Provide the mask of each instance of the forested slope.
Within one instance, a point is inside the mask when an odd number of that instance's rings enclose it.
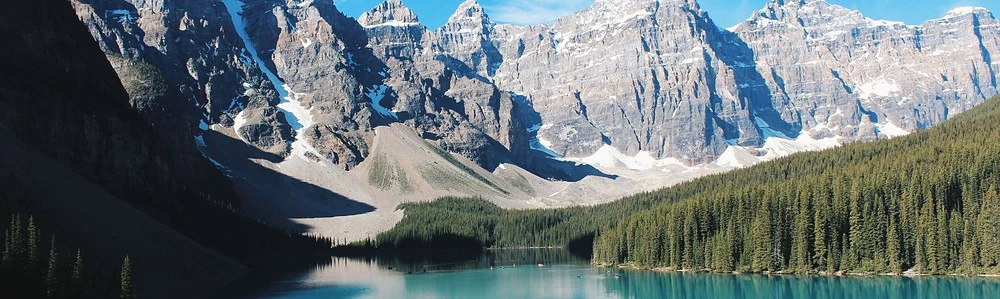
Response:
[[[1000,100],[995,98],[981,106],[927,131],[883,142],[856,144],[828,151],[802,154],[764,164],[747,171],[740,171],[688,184],[701,186],[701,190],[676,203],[665,203],[629,217],[601,235],[595,244],[595,261],[693,269],[809,272],[813,271],[888,272],[897,273],[911,269],[922,273],[993,272],[1000,261],[1000,199],[997,192],[1000,142]]]
[[[260,268],[272,263],[310,263],[314,257],[327,255],[330,242],[280,230],[241,214],[236,194],[227,178],[193,148],[193,134],[181,131],[168,137],[150,124],[130,102],[129,94],[104,54],[76,16],[70,3],[64,0],[10,1],[0,13],[0,38],[6,42],[0,52],[0,116],[0,204],[0,219],[5,224],[8,216],[34,217],[39,233],[34,242],[20,242],[22,233],[10,233],[2,239],[8,259],[0,262],[0,276],[20,275],[19,280],[5,280],[5,293],[16,298],[41,297],[35,284],[45,280],[35,266],[22,267],[18,252],[30,252],[32,246],[58,236],[54,252],[71,253],[80,248],[90,270],[99,275],[120,269],[125,255],[135,264],[135,288],[142,298],[188,298],[208,295],[241,275],[249,268]],[[149,101],[135,105],[175,105],[169,98],[152,95]],[[134,74],[133,80],[154,79],[150,74]],[[176,142],[185,134],[188,143]],[[188,151],[176,150],[187,143]]]
[[[449,199],[427,204],[404,205],[406,216],[395,229],[381,235],[373,243],[385,249],[400,245],[449,246],[440,242],[461,237],[487,247],[536,246],[564,246],[593,240],[594,262],[716,271],[857,272],[899,273],[908,270],[924,273],[995,273],[1000,260],[1000,200],[998,193],[1000,153],[1000,98],[995,98],[932,129],[886,141],[853,144],[825,151],[799,154],[744,169],[694,180],[671,188],[632,196],[606,205],[558,210],[505,211],[476,200]]]

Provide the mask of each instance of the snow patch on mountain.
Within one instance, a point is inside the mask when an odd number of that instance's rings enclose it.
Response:
[[[550,124],[546,125],[540,124],[535,124],[535,125],[526,129],[528,136],[533,136],[529,141],[529,148],[533,150],[538,151],[550,157],[558,157],[562,156],[558,154],[551,149],[552,144],[550,141],[546,140],[539,135],[539,131],[553,126]]]
[[[761,159],[749,153],[745,148],[737,146],[729,146],[719,157],[714,164],[723,167],[744,168],[759,163]]]
[[[760,158],[763,160],[770,160],[790,155],[796,153],[808,151],[817,151],[836,147],[842,145],[840,137],[831,137],[819,139],[815,139],[810,136],[808,132],[802,131],[796,139],[784,138],[767,138],[763,146],[758,150],[766,153]]]
[[[371,88],[366,92],[366,96],[370,99],[373,110],[374,110],[381,115],[391,117],[398,120],[398,115],[393,111],[386,107],[382,106],[381,102],[385,97],[389,86],[383,85],[378,85]]]
[[[123,9],[117,9],[113,10],[107,11],[107,14],[111,16],[116,22],[121,23],[134,22],[136,19],[129,10]]]
[[[895,21],[881,20],[877,20],[866,18],[867,24],[868,22],[869,27],[892,27],[903,26],[905,27],[909,25],[904,24],[906,23]]]
[[[876,124],[876,129],[877,127],[879,133],[888,137],[893,138],[907,135],[911,133],[911,132],[897,126],[890,122],[885,123],[887,124]]]
[[[945,14],[944,18],[949,18],[962,16],[972,14],[979,12],[988,11],[985,7],[965,6],[960,6],[962,7],[957,7],[949,11]]]
[[[312,125],[312,117],[310,111],[302,106],[298,99],[298,94],[294,93],[276,74],[269,69],[259,55],[246,30],[246,23],[242,15],[244,3],[237,0],[223,0],[223,3],[226,7],[238,36],[243,40],[245,48],[259,68],[272,84],[279,95],[281,101],[278,106],[285,116],[288,123],[296,132],[296,136],[292,144],[293,154],[303,154],[311,149],[304,137],[304,129]]]
[[[240,130],[246,123],[245,110],[240,112],[239,112],[233,120],[234,120],[234,124],[233,128],[235,132],[237,137],[242,141],[246,143],[248,142],[244,139],[242,134],[240,134]]]
[[[779,138],[789,139],[789,137],[783,133],[772,129],[768,123],[759,117],[754,116],[753,118],[755,123],[760,130],[764,138],[770,138],[774,137]]]
[[[593,154],[587,157],[581,158],[566,158],[563,160],[604,168],[622,168],[641,171],[673,165],[687,167],[684,163],[679,160],[674,158],[656,159],[647,151],[640,151],[634,156],[629,156],[621,152],[616,148],[610,145],[605,144]]]
[[[418,22],[405,22],[397,20],[391,20],[378,24],[371,24],[373,25],[365,24],[361,25],[366,28],[387,27],[401,27],[418,26],[422,26],[422,24]]]
[[[901,90],[898,85],[883,78],[876,79],[877,80],[863,84],[857,87],[857,91],[859,92],[859,98],[864,99],[868,99],[874,96],[883,97],[887,97],[900,92]]]

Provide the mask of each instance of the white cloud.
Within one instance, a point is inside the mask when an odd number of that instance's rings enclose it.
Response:
[[[551,22],[556,19],[574,12],[582,10],[593,4],[594,0],[509,0],[503,1],[499,4],[489,5],[484,5],[492,19],[497,22],[521,25],[531,25]]]

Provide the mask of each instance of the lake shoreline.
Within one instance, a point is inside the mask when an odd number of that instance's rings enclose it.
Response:
[[[565,250],[555,249],[504,249],[493,248],[476,259],[450,263],[422,259],[410,260],[333,257],[330,262],[299,273],[250,283],[254,288],[220,295],[216,298],[243,298],[284,299],[293,298],[322,299],[334,297],[355,298],[398,298],[421,297],[470,298],[565,298],[572,296],[579,298],[733,298],[737,297],[789,299],[800,298],[835,299],[850,298],[913,298],[915,293],[917,298],[996,298],[1000,291],[1000,279],[959,276],[928,275],[923,279],[911,279],[903,276],[861,275],[822,276],[788,273],[713,272],[703,269],[699,271],[662,267],[654,268],[631,265],[602,265],[577,257]]]
[[[947,276],[960,277],[969,277],[1000,278],[1000,274],[990,273],[975,273],[971,274],[961,273],[944,273],[940,274],[922,273],[916,271],[910,270],[900,273],[851,272],[838,271],[831,273],[824,271],[801,273],[782,271],[745,272],[737,271],[717,271],[710,269],[677,269],[673,267],[656,267],[640,266],[632,264],[622,264],[592,263],[592,266],[600,268],[614,268],[647,271],[662,273],[688,273],[711,274],[729,274],[736,275],[755,274],[759,275],[802,276],[841,277],[943,277]]]

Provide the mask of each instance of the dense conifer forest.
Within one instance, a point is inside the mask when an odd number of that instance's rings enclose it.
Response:
[[[593,262],[599,263],[727,272],[848,273],[1000,273],[1000,139],[1000,98],[995,98],[934,128],[891,140],[852,144],[826,151],[797,154],[744,169],[706,177],[658,191],[638,194],[604,205],[554,210],[504,210],[482,200],[449,198],[430,203],[402,205],[406,216],[395,228],[367,242],[367,246],[388,250],[395,248],[441,249],[458,240],[463,247],[565,246],[592,249]]]
[[[45,234],[36,224],[35,218],[12,214],[9,218],[9,222],[0,222],[4,232],[3,244],[0,261],[0,278],[2,282],[4,294],[10,298],[138,298],[132,284],[132,271],[128,256],[124,257],[120,269],[94,267],[88,264],[84,252],[78,248],[72,250],[57,242],[56,234]]]

